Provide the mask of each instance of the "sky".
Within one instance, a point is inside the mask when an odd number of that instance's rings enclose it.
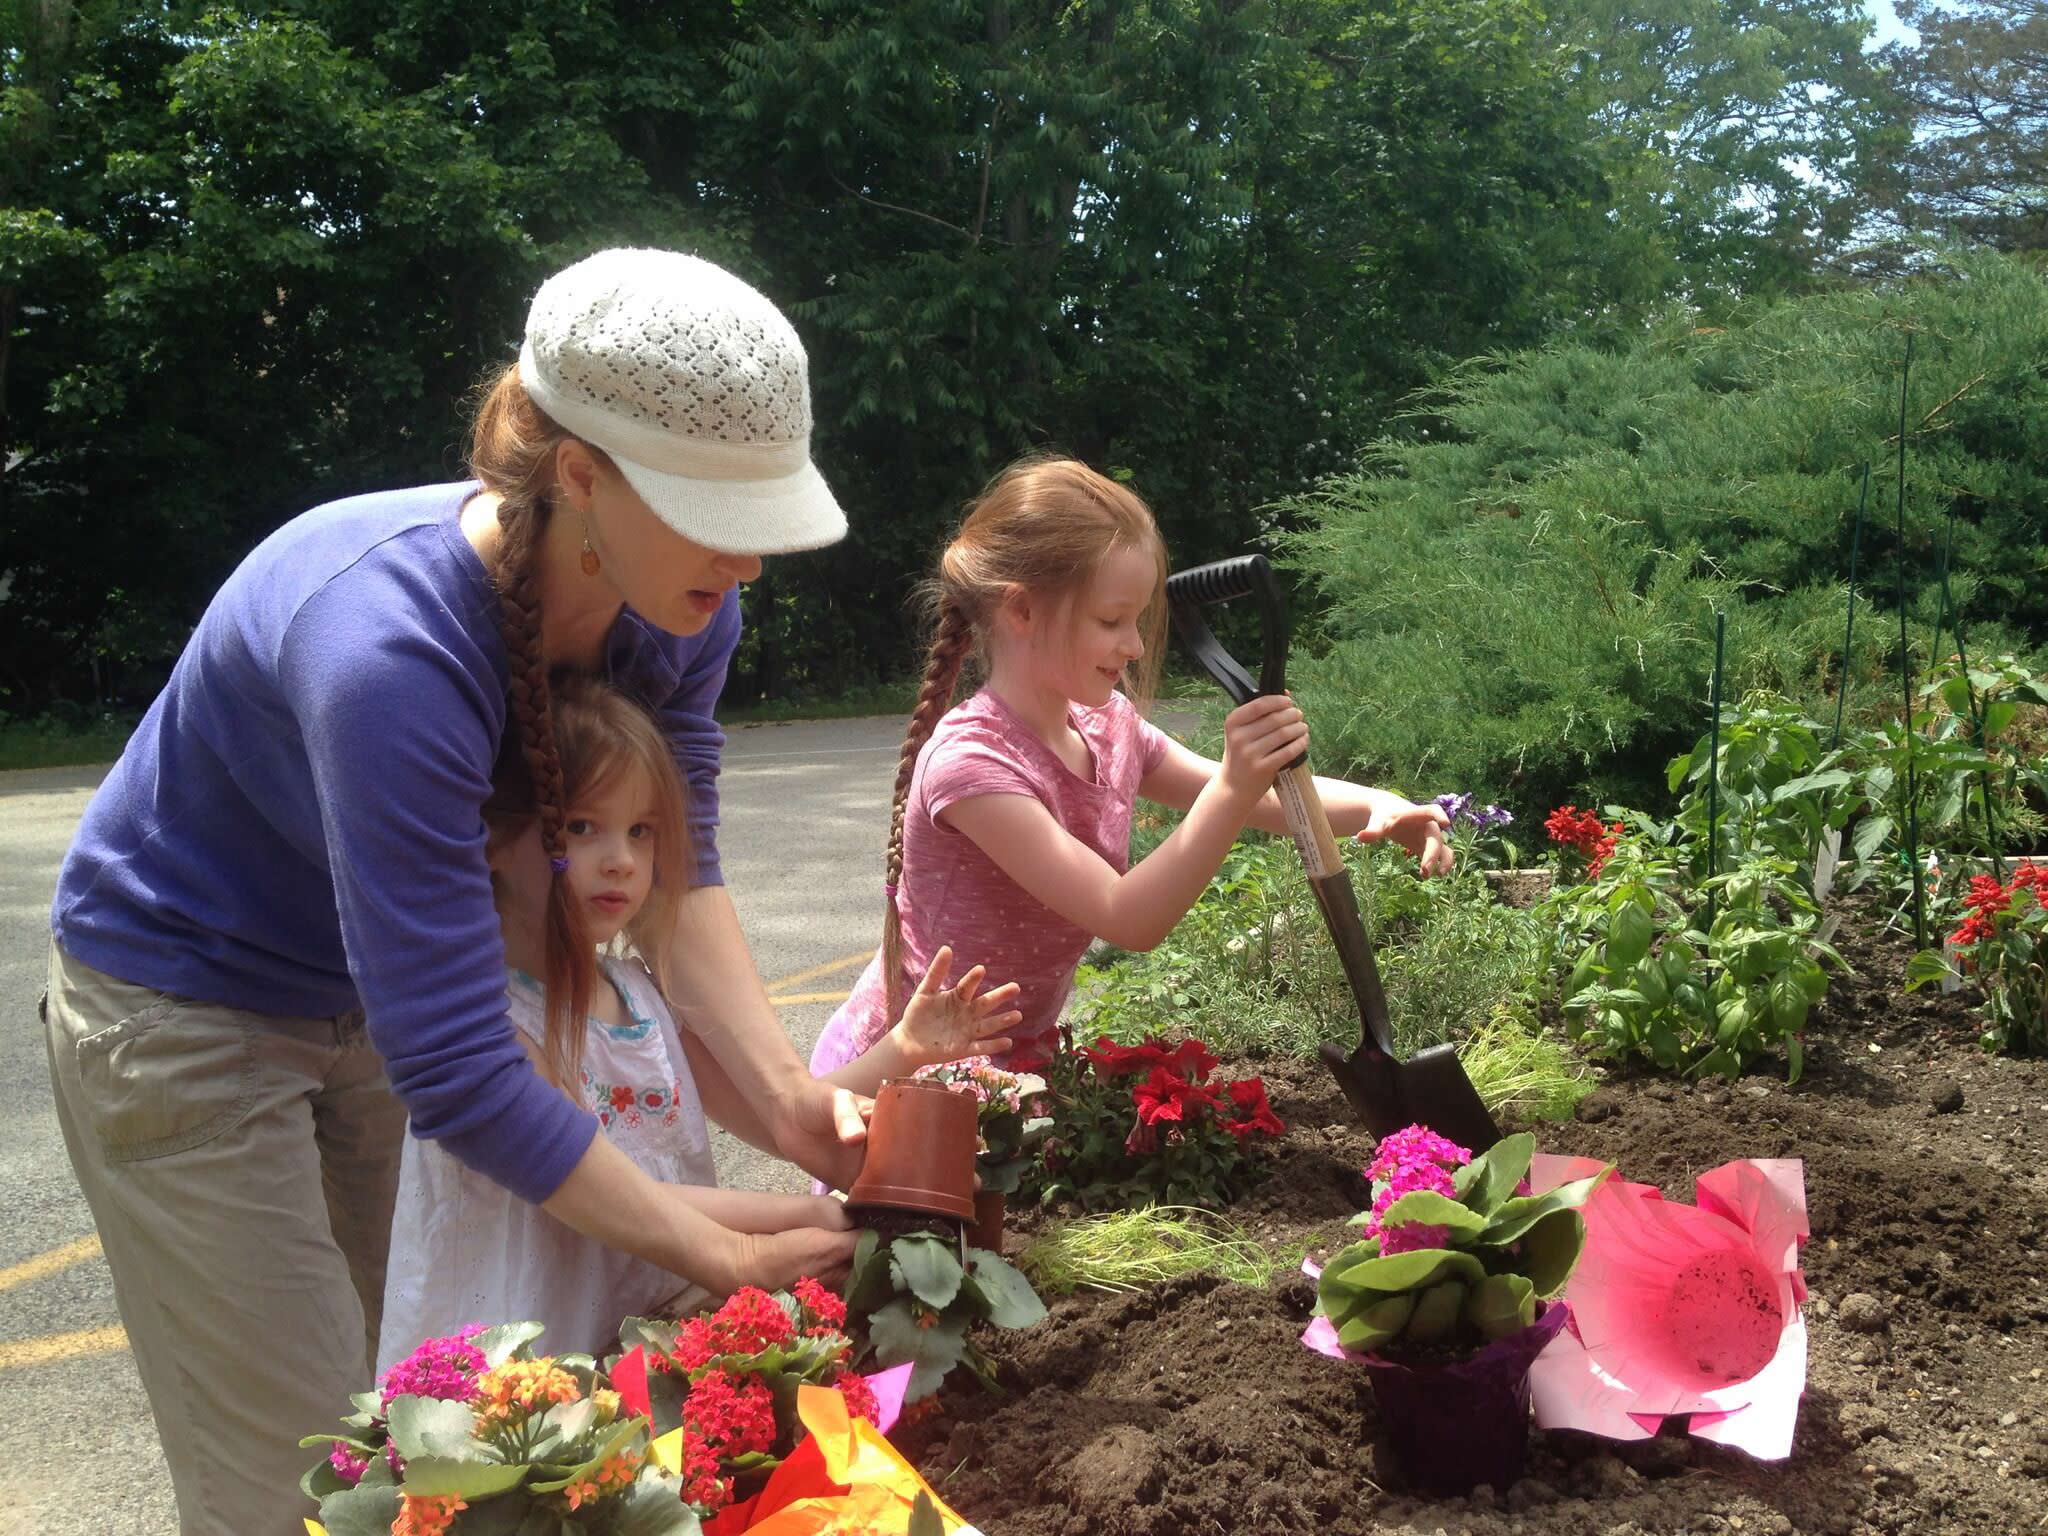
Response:
[[[1918,36],[1902,25],[1895,14],[1891,0],[1866,0],[1865,11],[1876,21],[1876,30],[1868,45],[1873,51],[1903,37],[1910,41],[1916,41]]]

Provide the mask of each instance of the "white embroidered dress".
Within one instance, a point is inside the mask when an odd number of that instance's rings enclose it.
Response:
[[[682,1277],[588,1239],[431,1143],[406,1138],[394,1213],[376,1372],[380,1376],[426,1338],[454,1333],[466,1324],[536,1320],[548,1325],[538,1347],[549,1353],[598,1353],[616,1345],[618,1323],[628,1315],[648,1315],[687,1289]],[[644,969],[635,962],[605,959],[602,969],[620,995],[628,1023],[616,1029],[594,1018],[587,1025],[581,1073],[581,1103],[599,1118],[601,1133],[645,1172],[663,1183],[717,1184],[705,1117],[672,1017]],[[513,971],[506,990],[513,1024],[537,1043],[544,1035],[543,992],[534,978]]]

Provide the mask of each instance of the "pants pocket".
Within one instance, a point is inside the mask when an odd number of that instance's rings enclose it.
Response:
[[[231,1009],[162,996],[132,1016],[76,1040],[73,1047],[86,1118],[110,1163],[163,1157],[197,1147],[231,1129],[246,1115],[257,1094],[256,1059],[248,1024]]]

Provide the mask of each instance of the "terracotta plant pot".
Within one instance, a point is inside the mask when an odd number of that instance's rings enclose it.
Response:
[[[976,1190],[974,1197],[974,1220],[968,1234],[968,1244],[1002,1256],[1004,1241],[1003,1225],[1006,1211],[1006,1196],[1002,1191]]]
[[[912,1079],[886,1081],[877,1093],[862,1168],[847,1196],[849,1207],[874,1206],[925,1213],[968,1223],[975,1218],[974,1188],[978,1108],[974,1098],[939,1084]]]
[[[1411,1365],[1375,1357],[1364,1361],[1380,1418],[1398,1466],[1416,1489],[1439,1495],[1463,1495],[1483,1482],[1501,1493],[1521,1477],[1526,1463],[1531,1398],[1528,1380],[1529,1368],[1569,1319],[1569,1305],[1555,1301],[1545,1304],[1532,1326],[1466,1357],[1441,1364]]]

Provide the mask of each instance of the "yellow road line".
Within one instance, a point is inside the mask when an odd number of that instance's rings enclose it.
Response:
[[[120,1351],[127,1348],[128,1342],[124,1330],[116,1325],[15,1341],[0,1341],[0,1370],[28,1367],[55,1361]]]
[[[772,995],[769,1000],[776,1005],[788,1005],[831,1002],[835,1003],[843,1001],[851,994],[845,991],[828,991],[804,993]]]
[[[0,1292],[4,1292],[98,1256],[101,1251],[99,1239],[93,1234],[0,1270]]]
[[[766,983],[767,988],[771,993],[845,970],[857,964],[864,966],[874,953],[874,948],[870,948]],[[775,1001],[784,1001],[789,999],[777,997]]]

